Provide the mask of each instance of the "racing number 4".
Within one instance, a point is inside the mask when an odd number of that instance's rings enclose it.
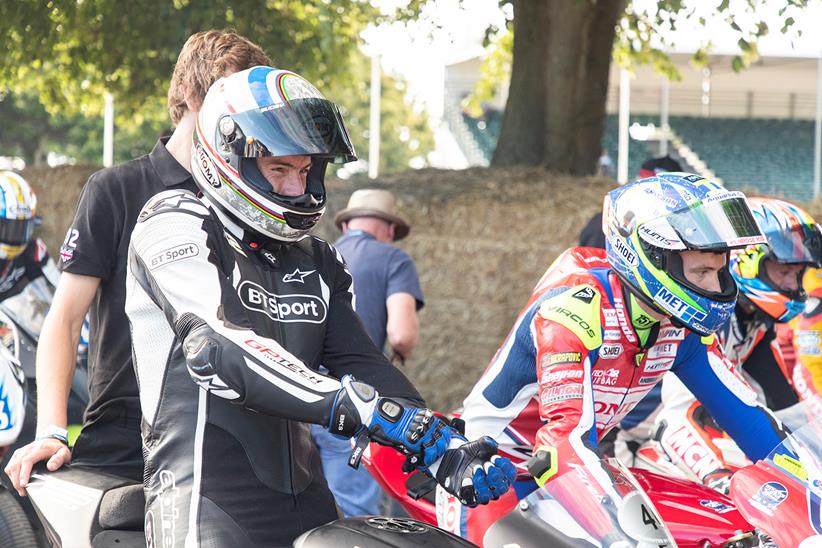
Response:
[[[641,506],[642,520],[645,525],[651,525],[655,530],[659,529],[657,521],[653,513],[649,511],[647,507],[643,503]]]

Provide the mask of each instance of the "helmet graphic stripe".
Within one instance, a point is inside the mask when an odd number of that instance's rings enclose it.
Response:
[[[273,101],[268,89],[267,81],[267,77],[271,70],[263,67],[255,67],[249,71],[248,78],[249,88],[258,106],[261,107],[272,105]]]

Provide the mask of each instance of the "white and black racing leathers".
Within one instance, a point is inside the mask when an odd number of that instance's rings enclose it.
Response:
[[[132,329],[134,361],[143,416],[142,431],[145,457],[146,531],[148,546],[178,547],[273,546],[288,544],[298,533],[337,517],[333,499],[328,493],[307,423],[328,424],[341,376],[349,374],[375,387],[381,395],[423,403],[409,381],[389,363],[369,339],[352,307],[351,278],[335,248],[313,236],[287,246],[254,239],[190,192],[177,190],[160,193],[146,204],[133,231],[129,256],[126,309]],[[318,374],[321,363],[334,377]]]

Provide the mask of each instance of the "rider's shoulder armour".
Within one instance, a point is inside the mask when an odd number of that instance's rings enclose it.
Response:
[[[538,312],[541,317],[556,322],[573,332],[585,345],[588,350],[592,350],[602,345],[602,334],[600,316],[602,296],[596,286],[592,284],[579,284],[549,298],[542,303]]]

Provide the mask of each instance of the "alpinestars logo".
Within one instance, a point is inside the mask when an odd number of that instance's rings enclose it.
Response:
[[[270,293],[260,286],[252,282],[244,281],[238,286],[238,293],[245,308],[265,314],[274,321],[289,323],[301,322],[319,324],[325,322],[327,311],[326,303],[317,296],[304,294],[282,295],[277,295]]]
[[[311,274],[317,270],[301,271],[298,267],[293,273],[287,274],[283,276],[283,282],[286,283],[296,282],[299,283],[304,283],[306,277]]]
[[[590,287],[587,286],[572,295],[575,298],[579,299],[588,304],[591,303],[595,295],[594,290]]]
[[[179,494],[179,488],[176,487],[176,481],[175,476],[171,471],[165,470],[159,471],[160,491],[157,499],[160,509],[160,519],[162,546],[172,546],[175,544],[176,522],[180,516],[177,507],[177,498]]]

